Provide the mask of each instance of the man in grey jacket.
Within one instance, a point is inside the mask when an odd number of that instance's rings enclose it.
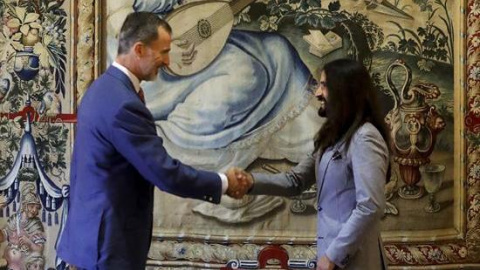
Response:
[[[287,172],[274,175],[254,173],[243,175],[254,183],[249,194],[261,194],[287,196],[297,195],[315,183],[317,184],[318,221],[317,230],[317,269],[346,269],[365,270],[386,269],[386,265],[380,233],[380,220],[385,208],[384,186],[388,178],[389,168],[388,134],[378,105],[377,96],[368,72],[364,66],[354,60],[342,59],[326,64],[322,72],[316,96],[323,103],[318,114],[328,119],[316,135],[314,153]]]

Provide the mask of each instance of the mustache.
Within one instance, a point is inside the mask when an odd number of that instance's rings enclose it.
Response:
[[[316,97],[318,101],[325,102],[326,102],[326,100],[324,96],[322,95],[320,95]]]
[[[318,97],[317,95],[317,99],[320,103],[318,110],[318,115],[321,117],[327,117],[327,102],[324,96],[323,95],[319,95]]]

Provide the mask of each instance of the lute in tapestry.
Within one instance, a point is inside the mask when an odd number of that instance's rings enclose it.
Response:
[[[255,0],[235,0],[231,2],[217,1],[205,1],[190,3],[183,6],[175,10],[166,17],[166,21],[171,25],[173,31],[172,36],[172,43],[170,55],[170,64],[166,71],[172,74],[182,76],[186,76],[194,74],[202,70],[210,64],[218,55],[224,47],[233,26],[234,15],[242,10]]]

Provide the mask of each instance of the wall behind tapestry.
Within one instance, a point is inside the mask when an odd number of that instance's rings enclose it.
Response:
[[[72,56],[73,46],[76,40],[71,38],[76,2],[68,1],[43,0],[33,1],[9,0],[0,2],[0,170],[0,236],[2,258],[0,262],[2,269],[64,269],[64,263],[56,257],[55,246],[68,212],[68,166],[70,158],[73,125],[68,124],[76,119],[72,113],[74,109],[73,61]]]

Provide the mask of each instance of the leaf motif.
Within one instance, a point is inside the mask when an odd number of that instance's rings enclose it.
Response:
[[[27,24],[25,24],[21,26],[20,31],[22,34],[26,36],[26,34],[27,36],[30,29],[30,26]]]
[[[1,43],[5,43],[8,39],[3,32],[0,32],[0,41]]]
[[[310,6],[309,5],[307,1],[305,0],[301,0],[300,4],[300,8],[303,10],[308,10]],[[299,24],[298,24],[296,25],[301,25]]]
[[[269,25],[268,21],[268,17],[266,15],[262,15],[258,20],[260,21],[260,28],[262,31],[266,31],[267,30]]]
[[[5,44],[6,42],[0,39],[0,62],[6,61],[8,52],[7,46]]]
[[[270,28],[274,31],[277,31],[278,29],[278,25],[276,24],[270,24]]]
[[[53,36],[51,35],[44,35],[43,38],[43,44],[44,42],[45,46],[48,46],[51,42],[53,40]]]
[[[19,19],[23,22],[25,18],[26,12],[26,8],[21,7],[17,6],[15,8],[15,12]]]
[[[430,72],[433,67],[435,66],[434,62],[425,60],[426,59],[423,59],[418,62],[417,61],[417,66],[418,66],[420,70]]]
[[[48,8],[50,8],[54,5],[57,5],[57,2],[53,1],[52,1],[48,3]]]
[[[291,10],[291,6],[288,4],[283,4],[279,5],[280,12],[285,13],[289,12]]]
[[[444,60],[448,59],[447,58],[448,53],[447,52],[445,49],[439,49],[436,53],[435,55],[437,59]]]
[[[11,43],[10,43],[13,48],[18,51],[23,51],[24,49],[24,45],[21,43],[17,41],[11,41]]]
[[[32,22],[31,24],[30,22],[30,27],[33,28],[37,29],[41,29],[41,24],[40,24],[36,22]]]
[[[297,13],[294,20],[296,25],[299,26],[304,25],[307,21],[308,17],[303,13]]]
[[[314,7],[319,7],[321,6],[321,2],[318,0],[309,0],[307,1],[309,5],[309,6]]]
[[[58,67],[55,61],[52,57],[49,57],[49,61],[48,59],[50,66],[51,66],[55,69],[59,68]]]
[[[337,13],[333,15],[332,14],[331,19],[335,22],[342,22],[348,20],[348,17],[347,19],[346,15],[339,13]]]
[[[11,28],[15,28],[19,27],[21,23],[20,22],[17,18],[12,18],[14,19],[10,19],[7,23],[7,26]]]
[[[280,9],[278,5],[270,5],[272,6],[268,6],[268,8],[270,12],[272,15],[279,14],[280,14]]]
[[[418,27],[417,31],[419,36],[426,36],[427,34],[427,32],[425,28],[419,27]]]
[[[321,24],[322,28],[329,29],[333,29],[335,26],[335,21],[330,17],[322,17],[320,21],[320,26]]]
[[[318,25],[319,20],[318,18],[315,14],[311,14],[309,15],[307,20],[309,25],[313,26],[315,29]]]
[[[385,214],[398,215],[399,212],[396,206],[393,204],[389,202],[386,202],[385,213]]]
[[[341,6],[339,1],[337,0],[338,1],[334,1],[330,3],[329,3],[328,7],[329,11],[334,12],[339,10]]]
[[[20,32],[18,32],[14,34],[11,39],[15,41],[19,41],[21,39],[22,35],[22,33]]]
[[[444,38],[439,38],[438,40],[438,44],[441,48],[442,47],[446,45],[448,40],[447,39],[446,37],[442,37]]]
[[[28,13],[24,21],[24,23],[30,23],[36,21],[40,16],[39,14],[35,13]]]
[[[263,20],[262,22],[261,20],[260,29],[260,30],[265,31],[267,30],[269,25],[267,21]]]
[[[37,42],[34,46],[34,53],[38,55],[39,55],[40,65],[41,63],[42,67],[49,68],[49,54],[47,50],[43,44],[39,42]]]
[[[6,58],[7,50],[7,43],[8,41],[3,33],[0,33],[0,61],[2,61]]]
[[[278,18],[275,16],[273,16],[269,18],[270,25],[271,24],[275,24],[276,23]]]

